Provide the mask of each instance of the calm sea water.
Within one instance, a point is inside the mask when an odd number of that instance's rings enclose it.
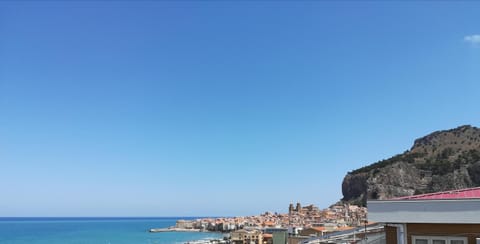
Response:
[[[221,238],[222,234],[214,233],[178,232],[158,233],[149,233],[147,229],[154,228],[160,228],[174,225],[179,218],[0,218],[0,243],[13,244],[118,244],[153,244],[184,243],[188,241],[212,238]]]

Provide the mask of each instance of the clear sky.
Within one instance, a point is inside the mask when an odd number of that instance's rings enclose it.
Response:
[[[99,1],[9,2],[1,1],[0,6],[0,216],[187,216],[252,215],[267,211],[286,212],[290,201],[327,207],[341,198],[341,183],[346,172],[410,149],[414,139],[436,130],[452,128],[463,124],[480,125],[480,19],[478,2],[395,2],[263,1],[230,2],[216,1]]]

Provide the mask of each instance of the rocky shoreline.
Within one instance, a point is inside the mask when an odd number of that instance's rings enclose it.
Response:
[[[170,227],[166,228],[153,228],[148,231],[152,233],[161,232],[210,232],[206,230],[196,229],[179,228],[175,227]]]

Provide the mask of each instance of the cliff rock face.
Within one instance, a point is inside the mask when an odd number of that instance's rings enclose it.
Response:
[[[367,199],[386,199],[403,196],[408,196],[416,194],[480,186],[480,129],[472,126],[466,125],[454,129],[434,132],[424,137],[417,139],[411,149],[403,153],[348,173],[342,183],[343,200],[358,203],[365,205]]]

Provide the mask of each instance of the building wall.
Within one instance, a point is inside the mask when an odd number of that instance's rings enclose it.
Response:
[[[420,223],[455,224],[480,224],[480,199],[460,199],[456,200],[394,200],[368,201],[368,220],[373,222],[394,223]]]
[[[463,236],[468,238],[468,244],[476,244],[476,238],[480,238],[480,224],[407,224],[407,234],[408,244],[412,244],[412,235],[427,236]],[[388,231],[387,233],[387,237],[388,239]]]
[[[385,229],[386,239],[386,243],[391,244],[397,244],[397,228],[395,227],[389,226],[385,226],[384,229]]]
[[[176,223],[176,227],[179,228],[188,229],[192,229],[193,227],[193,221],[178,220]]]
[[[251,244],[249,243],[262,244],[263,242],[263,236],[261,232],[259,231],[253,231],[239,230],[231,233],[231,239],[232,243],[237,244]]]
[[[288,244],[300,244],[309,239],[309,237],[288,237]]]
[[[287,232],[285,231],[274,232],[272,235],[273,243],[274,244],[286,244],[287,242]]]

